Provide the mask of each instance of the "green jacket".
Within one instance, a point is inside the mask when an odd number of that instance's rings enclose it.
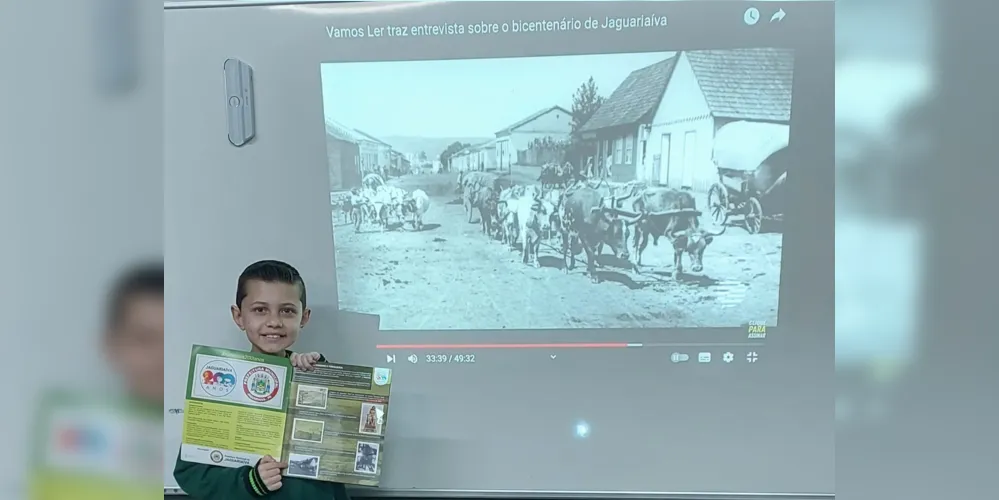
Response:
[[[350,500],[344,484],[297,478],[286,476],[282,478],[282,488],[270,493],[256,475],[255,467],[231,468],[183,461],[179,454],[174,471],[174,476],[179,487],[193,500],[248,500],[262,498],[277,500]],[[320,362],[326,362],[325,357],[321,357]],[[285,355],[290,356],[291,350]]]
[[[350,500],[344,484],[289,477],[282,477],[282,488],[269,493],[256,476],[255,468],[247,466],[236,468],[231,468],[183,461],[178,457],[173,475],[180,488],[193,500],[254,500],[260,498],[278,500]]]

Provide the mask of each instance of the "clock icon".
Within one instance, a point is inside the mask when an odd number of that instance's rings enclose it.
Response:
[[[757,24],[760,18],[760,13],[758,9],[754,7],[750,7],[745,11],[744,16],[744,22],[748,25],[753,25]]]

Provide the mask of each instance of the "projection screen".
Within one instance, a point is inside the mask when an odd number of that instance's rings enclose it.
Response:
[[[333,361],[393,368],[393,419],[387,427],[381,488],[358,495],[820,496],[833,494],[833,2],[525,2],[503,3],[435,2],[224,6],[182,2],[167,5],[165,33],[167,335],[165,493],[177,492],[172,472],[180,437],[191,344],[249,348],[229,316],[238,272],[256,259],[277,258],[297,266],[307,282],[312,319],[295,348],[320,351]],[[253,68],[256,137],[240,148],[228,141],[222,63],[236,57]]]

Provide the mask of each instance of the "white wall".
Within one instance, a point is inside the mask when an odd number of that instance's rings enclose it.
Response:
[[[553,140],[567,140],[571,132],[571,114],[556,108],[513,130],[510,136],[514,153],[518,151],[526,150],[535,139],[543,139],[550,136]]]
[[[663,98],[654,116],[645,159],[642,169],[644,176],[652,176],[654,154],[663,154],[659,182],[680,188],[684,183],[683,169],[687,168],[694,169],[687,174],[687,180],[692,180],[691,186],[696,190],[706,191],[717,178],[717,171],[711,161],[714,127],[709,108],[685,53],[681,53]],[[687,158],[693,158],[694,165],[684,165],[684,142],[686,133],[693,131],[696,137],[696,146],[692,155]],[[668,160],[661,148],[663,134],[670,134],[671,146]],[[669,171],[670,179],[666,177]]]
[[[249,263],[266,258],[285,260],[298,268],[307,283],[312,322],[303,331],[299,344],[331,352],[342,352],[335,326],[336,287],[324,124],[317,54],[293,58],[273,49],[273,40],[261,34],[268,23],[243,26],[245,35],[237,40],[224,35],[203,36],[218,33],[218,19],[228,13],[206,10],[167,11],[165,18],[165,43],[164,113],[164,247],[166,258],[165,311],[165,407],[182,408],[192,343],[247,349],[246,336],[232,324],[229,308],[234,301],[237,276]],[[236,52],[255,56],[249,62],[256,70],[255,86],[257,138],[240,149],[227,142],[221,73],[222,61]],[[183,416],[167,414],[164,426],[166,448],[164,480],[170,487]]]
[[[497,138],[495,147],[496,159],[496,165],[500,168],[506,168],[516,161],[516,152],[512,148],[511,138],[507,135],[506,137]]]

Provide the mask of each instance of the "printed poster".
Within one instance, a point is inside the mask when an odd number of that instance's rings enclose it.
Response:
[[[84,395],[76,391],[55,391],[47,392],[36,414],[27,498],[34,500],[146,500],[159,498],[162,493],[162,413],[130,401],[111,399],[96,395]]]
[[[194,346],[192,353],[182,435],[181,459],[192,462],[229,467],[253,466],[265,455],[280,457],[283,447],[287,405],[287,394],[292,370],[290,360],[280,357],[212,347]]]
[[[193,346],[182,437],[181,460],[228,467],[252,466],[266,454],[289,463],[284,475],[303,478],[377,487],[381,473],[383,442],[386,429],[391,381],[391,369],[319,362],[311,372],[294,370],[287,358],[202,346]]]
[[[312,372],[295,371],[291,385],[292,402],[289,407],[283,459],[289,464],[285,475],[368,486],[378,486],[381,470],[383,442],[386,429],[391,381],[391,369],[377,368],[320,362]]]

